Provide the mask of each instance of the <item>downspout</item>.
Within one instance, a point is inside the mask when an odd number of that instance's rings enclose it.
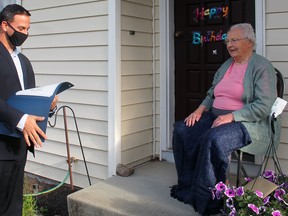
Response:
[[[153,88],[153,159],[155,158],[157,150],[156,139],[156,100],[156,46],[155,23],[155,0],[153,0],[152,17],[152,28],[153,40],[152,44],[153,48],[152,64]]]

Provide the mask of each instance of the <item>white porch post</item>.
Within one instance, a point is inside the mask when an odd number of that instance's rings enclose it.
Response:
[[[266,55],[265,50],[265,1],[261,0],[256,0],[255,3],[255,26],[256,42],[257,46],[256,47],[256,52],[261,55],[265,56]]]
[[[117,0],[108,0],[108,40],[108,173],[109,177],[116,174],[116,170],[117,164],[121,162],[121,36],[121,1]]]
[[[174,11],[173,4],[174,0],[159,0],[160,14],[159,13],[160,19],[160,87],[160,108],[161,112],[160,119],[160,147],[161,145],[160,154],[160,159],[165,159],[169,161],[169,155],[163,155],[163,151],[165,151],[171,146],[172,134],[174,118],[174,41]]]

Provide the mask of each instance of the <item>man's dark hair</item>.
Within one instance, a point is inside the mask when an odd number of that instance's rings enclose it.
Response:
[[[12,4],[8,5],[4,8],[3,9],[0,14],[0,25],[3,21],[7,21],[12,22],[14,18],[15,15],[22,15],[31,16],[30,12],[20,5],[16,4]]]

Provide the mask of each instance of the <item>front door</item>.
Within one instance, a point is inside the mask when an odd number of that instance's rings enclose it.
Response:
[[[255,0],[185,0],[175,1],[174,5],[175,29],[175,121],[182,120],[198,107],[205,97],[207,91],[210,87],[215,73],[219,67],[229,56],[223,41],[226,37],[226,33],[230,26],[237,23],[246,22],[251,23],[255,28]]]

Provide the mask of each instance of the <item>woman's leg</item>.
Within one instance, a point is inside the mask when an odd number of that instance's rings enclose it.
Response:
[[[175,186],[171,192],[176,192],[170,196],[174,195],[179,198],[185,202],[190,202],[191,193],[190,189],[192,186],[197,158],[193,156],[198,151],[199,147],[198,143],[200,138],[206,131],[210,129],[213,122],[216,116],[210,112],[205,112],[202,116],[199,122],[198,122],[192,127],[187,127],[184,121],[179,121],[174,124],[173,139],[173,149],[175,164],[177,172],[178,178],[178,184],[175,190]]]

